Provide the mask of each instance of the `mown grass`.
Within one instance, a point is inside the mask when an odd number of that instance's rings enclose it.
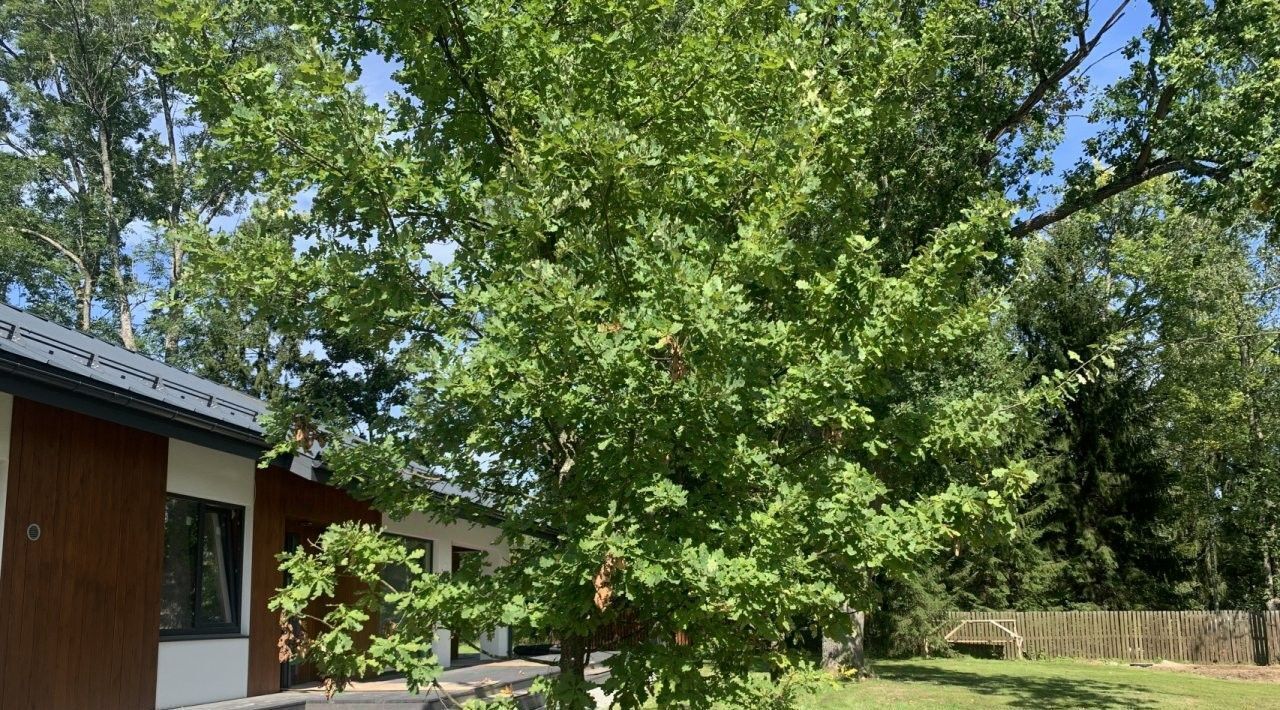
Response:
[[[1176,708],[1251,709],[1280,708],[1280,684],[1216,679],[1181,672],[1134,668],[1125,665],[1072,661],[1011,661],[958,658],[875,662],[872,666],[875,678],[811,696],[802,705],[808,710],[833,710],[919,708],[941,709],[1003,707],[1049,709],[1101,708],[1108,709],[1132,708],[1171,709]]]

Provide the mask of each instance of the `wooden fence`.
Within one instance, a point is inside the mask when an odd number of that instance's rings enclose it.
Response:
[[[1019,636],[1023,653],[1027,658],[1066,657],[1147,661],[1168,660],[1197,663],[1280,665],[1280,611],[1255,612],[1233,611],[1101,611],[1022,612],[1000,611],[996,612],[951,612],[940,634],[955,632],[950,639],[953,644],[996,646],[1002,648],[1006,657],[1016,657]],[[966,621],[992,620],[1000,623],[961,623]]]

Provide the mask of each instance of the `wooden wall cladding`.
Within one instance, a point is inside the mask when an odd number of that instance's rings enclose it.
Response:
[[[153,708],[155,704],[167,451],[167,439],[113,423],[15,397],[3,554],[0,564],[0,706],[7,709]],[[41,527],[38,540],[29,540],[26,528],[33,522]]]
[[[284,548],[286,524],[290,522],[305,522],[323,526],[346,521],[380,524],[382,516],[366,504],[353,498],[341,490],[307,480],[280,468],[269,468],[256,473],[255,498],[251,558],[249,681],[247,690],[251,696],[277,692],[280,688],[280,666],[277,643],[280,636],[278,616],[268,610],[268,602],[284,581],[277,558]]]

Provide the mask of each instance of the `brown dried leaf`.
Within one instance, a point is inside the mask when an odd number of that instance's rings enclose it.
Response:
[[[683,348],[678,337],[674,335],[665,335],[657,343],[658,347],[667,349],[668,368],[670,377],[677,381],[684,378],[690,370],[683,353]]]
[[[294,623],[282,612],[279,616],[278,622],[280,630],[280,635],[277,641],[278,658],[281,663],[288,662],[300,655],[298,651],[306,644],[306,636],[300,625]]]
[[[595,589],[594,604],[601,611],[606,610],[610,605],[613,595],[612,577],[615,572],[625,569],[625,560],[616,557],[611,553],[606,553],[606,558],[592,580]]]

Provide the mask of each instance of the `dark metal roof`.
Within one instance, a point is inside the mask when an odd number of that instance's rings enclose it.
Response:
[[[52,372],[69,374],[87,382],[145,401],[177,413],[183,413],[260,438],[264,432],[257,418],[266,411],[266,403],[243,393],[196,376],[79,331],[73,330],[0,303],[0,354]]]
[[[258,418],[268,410],[266,402],[113,344],[0,303],[0,391],[17,387],[16,395],[33,392],[56,401],[50,403],[208,446],[252,458],[260,456],[267,447]],[[498,517],[477,495],[440,479],[429,486],[439,496],[462,499],[471,508],[463,515],[486,523]],[[296,474],[314,480],[322,478],[318,446],[293,458],[288,467]],[[426,470],[415,466],[420,475]]]

